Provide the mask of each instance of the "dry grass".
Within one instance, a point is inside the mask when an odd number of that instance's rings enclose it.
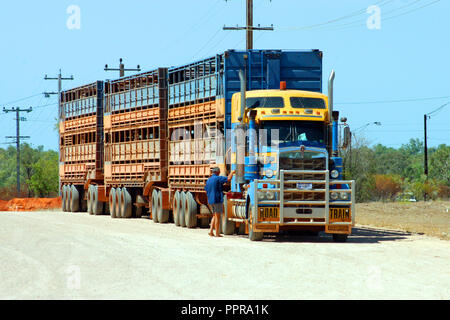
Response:
[[[356,215],[355,219],[357,224],[401,230],[412,233],[424,234],[441,238],[441,239],[450,240],[450,201],[431,201],[427,202],[420,202],[412,203],[408,202],[382,203],[384,202],[361,203],[356,205]]]

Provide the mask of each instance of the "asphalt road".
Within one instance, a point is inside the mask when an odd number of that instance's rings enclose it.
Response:
[[[328,235],[322,234],[318,237],[283,235],[265,237],[262,242],[251,242],[244,236],[226,236],[222,238],[210,238],[207,229],[189,229],[176,227],[172,224],[156,224],[146,218],[126,220],[112,219],[108,216],[90,216],[84,213],[41,212],[19,213],[0,213],[0,299],[295,299],[450,299],[450,242],[424,236],[357,226],[347,243],[334,243]]]

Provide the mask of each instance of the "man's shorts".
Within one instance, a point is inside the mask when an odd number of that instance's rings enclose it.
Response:
[[[222,203],[218,203],[216,204],[211,204],[213,210],[213,214],[214,213],[222,214],[223,212],[223,205]]]

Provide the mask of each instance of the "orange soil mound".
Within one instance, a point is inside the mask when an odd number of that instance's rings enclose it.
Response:
[[[0,200],[0,211],[34,211],[52,209],[57,209],[61,208],[61,198],[34,198],[20,199],[16,198],[9,201]]]

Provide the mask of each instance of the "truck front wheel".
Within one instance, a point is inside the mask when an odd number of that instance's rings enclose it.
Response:
[[[224,199],[224,211],[221,215],[222,230],[223,234],[228,235],[233,235],[235,232],[235,224],[233,221],[229,221],[227,217],[227,206],[228,208],[227,198],[225,194],[223,201]]]
[[[333,234],[333,241],[336,242],[346,242],[348,238],[348,235],[346,234]]]

